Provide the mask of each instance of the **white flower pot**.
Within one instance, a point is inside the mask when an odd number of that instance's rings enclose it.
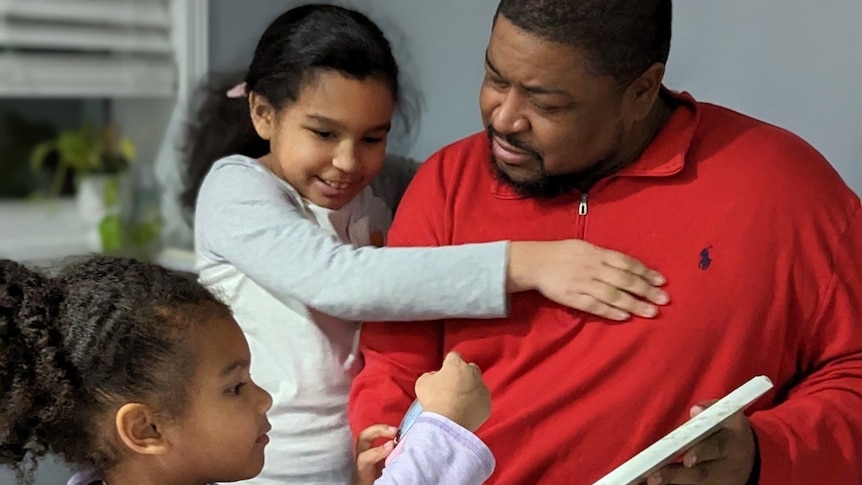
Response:
[[[79,214],[88,234],[88,243],[92,251],[98,252],[118,249],[122,243],[122,210],[125,184],[123,175],[105,174],[88,174],[77,179],[76,203]]]

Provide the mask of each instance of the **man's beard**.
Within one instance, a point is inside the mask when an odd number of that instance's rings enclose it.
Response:
[[[538,170],[537,176],[529,180],[515,180],[502,170],[495,159],[492,152],[489,158],[492,174],[500,181],[509,186],[522,196],[533,198],[553,198],[570,193],[575,190],[586,192],[600,179],[621,168],[622,164],[618,159],[622,141],[622,125],[618,128],[613,144],[605,155],[585,169],[575,173],[552,175],[547,173],[542,155],[536,150],[511,135],[501,135],[490,125],[485,128],[491,144],[494,138],[501,139],[511,146],[528,154],[535,160]]]

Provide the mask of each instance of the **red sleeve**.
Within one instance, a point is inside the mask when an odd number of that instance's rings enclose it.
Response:
[[[364,359],[364,367],[353,382],[348,408],[349,420],[355,438],[362,429],[374,424],[386,424],[398,426],[403,415],[415,397],[414,383],[422,373],[438,369],[442,362],[442,323],[438,321],[425,322],[367,322],[362,325],[360,337],[360,350]],[[439,246],[448,244],[444,221],[446,199],[439,153],[422,165],[402,199],[388,236],[388,246]]]
[[[806,485],[821,483],[849,485],[862,484],[862,209],[857,208],[832,254],[832,274],[820,286],[825,288],[806,346],[798,357],[798,367],[804,378],[789,391],[786,401],[773,409],[756,413],[750,418],[757,437],[761,461],[759,485]]]

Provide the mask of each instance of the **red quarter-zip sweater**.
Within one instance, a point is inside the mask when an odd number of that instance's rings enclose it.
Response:
[[[534,292],[513,296],[509,316],[505,319],[365,324],[360,340],[366,366],[354,382],[349,413],[354,432],[376,422],[397,424],[413,398],[413,382],[423,372],[438,368],[445,353],[454,349],[481,367],[493,397],[493,416],[478,432],[495,454],[499,467],[489,483],[500,485],[550,484],[589,485],[688,419],[690,406],[725,394],[755,375],[765,374],[775,382],[775,389],[748,410],[759,445],[762,485],[862,484],[862,213],[859,199],[815,150],[791,133],[719,107],[696,102],[687,95],[676,95],[680,105],[639,161],[599,183],[587,194],[576,193],[551,200],[522,198],[494,179],[489,168],[489,142],[483,132],[442,149],[425,163],[402,201],[388,240],[395,246],[436,246],[498,240],[554,240],[573,237],[632,255],[665,274],[672,302],[657,319],[615,323],[554,304]]]

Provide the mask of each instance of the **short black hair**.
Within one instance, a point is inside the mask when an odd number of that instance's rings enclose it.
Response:
[[[656,63],[666,64],[670,52],[672,16],[672,0],[501,0],[493,21],[501,15],[520,29],[550,41],[568,45],[584,50],[590,59],[592,68],[600,75],[611,75],[621,84],[627,85],[639,77],[647,68]]]
[[[189,330],[219,316],[230,316],[229,309],[189,275],[128,258],[97,256],[71,262],[55,276],[48,276],[10,260],[0,260],[0,465],[15,469],[20,483],[31,482],[36,459],[50,452],[59,455],[69,463],[103,472],[113,466],[120,455],[111,437],[104,436],[101,423],[119,405],[129,402],[147,403],[167,419],[178,418],[187,410],[187,386],[196,368]]]

